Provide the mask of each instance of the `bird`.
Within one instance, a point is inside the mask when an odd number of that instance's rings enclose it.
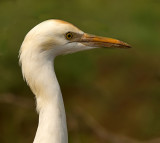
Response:
[[[35,96],[36,100],[36,108],[39,115],[39,120],[37,129],[35,137],[33,143],[68,143],[68,136],[66,118],[65,110],[61,90],[55,73],[54,66],[54,59],[58,56],[96,48],[117,48],[126,49],[132,47],[128,44],[119,40],[115,39],[88,34],[84,32],[72,24],[68,22],[62,20],[56,19],[50,19],[45,21],[44,21],[37,25],[32,29],[28,32],[23,41],[19,51],[19,62],[21,66],[23,78],[29,86]]]

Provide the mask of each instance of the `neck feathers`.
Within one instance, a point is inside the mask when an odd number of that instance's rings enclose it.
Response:
[[[45,52],[38,53],[34,52],[34,47],[22,47],[20,53],[20,64],[21,62],[23,76],[33,92],[35,94],[37,103],[37,110],[39,113],[39,123],[37,131],[35,138],[34,143],[45,143],[43,142],[52,143],[67,143],[68,141],[67,129],[66,124],[66,119],[64,106],[62,97],[59,85],[54,71],[53,62],[53,57],[49,53]]]

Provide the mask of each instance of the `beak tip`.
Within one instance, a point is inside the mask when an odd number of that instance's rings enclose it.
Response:
[[[127,48],[132,48],[131,45],[128,44],[124,42],[120,41],[121,45],[120,43],[120,47]]]
[[[131,46],[127,44],[126,47],[127,48],[133,48]]]

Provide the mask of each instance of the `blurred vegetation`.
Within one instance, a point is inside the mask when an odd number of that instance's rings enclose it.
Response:
[[[2,0],[0,2],[0,97],[0,143],[27,143],[32,142],[36,131],[38,121],[38,117],[35,110],[34,96],[23,80],[20,68],[18,64],[18,52],[25,35],[33,27],[42,21],[49,19],[62,19],[72,23],[84,31],[89,33],[116,38],[127,42],[133,46],[133,49],[126,50],[114,49],[98,49],[76,53],[72,55],[61,56],[56,59],[55,68],[61,87],[64,99],[66,110],[69,134],[69,142],[72,143],[121,143],[119,142],[136,143],[159,143],[160,133],[160,0],[136,0],[132,1],[128,0],[93,0],[71,0],[69,1],[61,0]]]

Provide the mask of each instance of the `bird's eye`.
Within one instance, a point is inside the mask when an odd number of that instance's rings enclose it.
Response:
[[[67,32],[69,33],[66,33],[66,37],[68,40],[72,39],[73,35],[71,32]]]

